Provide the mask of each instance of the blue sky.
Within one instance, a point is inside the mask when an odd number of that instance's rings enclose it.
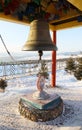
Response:
[[[17,52],[21,51],[22,47],[27,39],[29,30],[29,27],[25,25],[17,24],[4,21],[1,21],[0,19],[0,33],[6,45],[10,52],[15,51],[13,52]],[[62,52],[63,50],[63,52],[76,51],[82,51],[82,26],[80,27],[74,28],[62,30],[61,31],[57,31],[57,42],[58,52]],[[0,39],[0,52],[5,52],[5,48],[4,48],[2,43]]]

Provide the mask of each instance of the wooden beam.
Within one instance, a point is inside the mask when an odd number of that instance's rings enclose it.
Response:
[[[50,29],[53,31],[62,29],[69,28],[77,26],[82,26],[82,22],[78,22],[77,20],[71,22],[67,22],[62,24],[56,25],[57,24],[53,25],[51,24],[56,23],[57,23],[61,21],[61,24],[63,20],[71,19],[72,18],[77,17],[81,15],[82,15],[82,12],[80,11],[75,10],[71,9],[65,14],[62,14],[60,19],[58,20],[53,20],[49,22],[50,26]],[[53,11],[53,8],[52,9]]]
[[[49,27],[50,25],[50,29],[54,31],[57,30],[68,28],[79,26],[82,26],[82,22],[78,22],[77,20],[71,22],[59,24],[60,25],[52,25],[52,23],[53,23],[64,20],[68,18],[71,18],[71,15],[67,15],[66,17],[62,17],[62,19],[61,20],[57,20],[51,21]],[[17,17],[14,17],[10,15],[5,15],[4,13],[0,13],[0,20],[2,20],[15,23],[20,24],[27,25],[28,27],[30,23],[25,19],[23,19],[23,21],[18,20]],[[79,15],[76,13],[75,13],[75,14],[77,14],[72,17],[77,16]],[[72,15],[73,15],[73,14],[72,13]]]
[[[53,20],[49,22],[51,23],[61,21],[63,20],[72,18],[77,16],[82,15],[82,12],[70,9],[69,12],[68,11],[65,15],[64,13],[59,20]]]
[[[4,13],[0,13],[0,20],[2,20],[15,23],[20,24],[27,25],[31,24],[26,20],[25,19],[22,21],[18,20],[18,18],[16,17],[11,16],[13,15],[5,15]]]
[[[76,27],[81,26],[82,26],[82,22],[79,22],[76,20],[71,22],[65,23],[63,23],[55,26],[55,25],[50,24],[49,26],[52,31],[59,30],[63,29]]]
[[[69,2],[80,10],[82,11],[82,0],[66,0]]]

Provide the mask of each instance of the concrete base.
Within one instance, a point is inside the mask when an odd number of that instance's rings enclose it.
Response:
[[[47,92],[43,91],[39,92],[41,91],[37,91],[33,93],[33,99],[38,100],[45,100],[51,97],[49,95]]]
[[[22,97],[21,98],[19,102],[19,108],[20,114],[29,119],[33,121],[47,121],[53,119],[57,117],[62,113],[63,109],[63,102],[61,98],[56,94],[52,95],[48,95],[51,96],[46,100],[39,100],[33,99],[33,95],[32,97],[33,94],[27,94],[29,95],[25,95]]]

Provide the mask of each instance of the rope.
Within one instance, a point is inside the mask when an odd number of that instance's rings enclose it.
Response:
[[[1,40],[4,46],[7,53],[12,60],[12,61],[17,63],[17,62],[13,57],[9,51],[1,35],[0,36]],[[13,71],[12,69],[11,74],[13,77]],[[35,66],[31,67],[34,68],[35,68]],[[23,68],[21,67],[19,66],[19,68]],[[40,60],[40,62],[41,62],[41,61]],[[36,67],[37,69],[37,66]]]
[[[9,51],[1,35],[0,35],[0,37],[3,44],[8,55],[9,55],[9,56],[12,59],[13,62],[16,62],[16,60],[13,57]],[[39,67],[39,64],[41,66],[42,63],[44,62],[41,60],[41,57],[43,55],[43,52],[42,51],[38,51],[39,54],[38,67]],[[31,68],[37,68],[37,66],[36,65]],[[13,77],[13,70],[11,72]],[[36,67],[35,67],[36,66]],[[21,68],[21,67],[20,67]]]
[[[0,36],[1,40],[4,46],[7,53],[14,62],[16,62],[16,61],[10,53],[8,49],[7,48],[6,44],[5,44],[3,39],[1,35]]]

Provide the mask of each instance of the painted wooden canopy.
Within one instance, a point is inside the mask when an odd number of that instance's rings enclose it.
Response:
[[[71,27],[80,26],[82,25],[82,0],[0,0],[0,19],[12,22],[20,23],[21,24],[25,24],[29,25],[31,21],[33,21],[35,19],[40,19],[42,18],[48,21],[50,26],[51,31],[52,30],[56,30],[63,29]]]

